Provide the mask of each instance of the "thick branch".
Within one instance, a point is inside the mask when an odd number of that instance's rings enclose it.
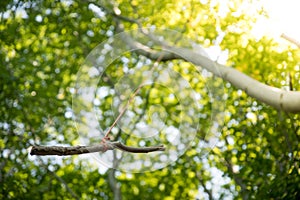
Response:
[[[219,64],[200,54],[190,49],[177,47],[163,44],[162,46],[164,50],[159,52],[152,49],[134,40],[127,35],[125,40],[129,46],[133,49],[139,54],[147,57],[155,61],[159,56],[162,56],[162,60],[166,61],[176,59],[183,59],[196,65],[202,67],[211,72],[215,75],[231,83],[235,87],[244,91],[250,96],[275,108],[284,111],[294,113],[300,112],[300,91],[287,91],[267,85],[258,81],[243,73],[231,67]]]
[[[177,59],[183,59],[194,64],[202,67],[211,72],[215,75],[229,82],[235,87],[244,91],[250,96],[275,108],[287,112],[296,113],[300,112],[300,91],[287,91],[264,84],[237,70],[231,67],[228,67],[214,62],[208,58],[190,49],[171,46],[161,41],[157,40],[155,36],[151,34],[147,34],[152,41],[159,43],[163,47],[163,51],[157,51],[152,49],[146,45],[140,43],[132,38],[124,32],[122,35],[123,39],[132,50],[141,55],[153,60],[158,60],[165,61]],[[124,31],[123,25],[120,20],[138,24],[141,29],[141,24],[137,20],[119,15],[100,5],[98,5],[115,18],[117,22],[116,28],[118,33]],[[282,37],[292,42],[298,46],[300,46],[299,42],[292,39],[283,34]]]
[[[164,151],[165,149],[166,148],[162,145],[153,147],[133,147],[127,146],[118,141],[114,142],[110,142],[108,141],[104,144],[100,143],[96,145],[90,146],[76,146],[72,147],[54,146],[33,146],[31,150],[30,155],[36,155],[40,156],[51,155],[56,155],[60,156],[73,155],[83,154],[87,153],[102,152],[109,150],[119,149],[119,150],[128,152],[133,153],[147,153],[157,151]]]
[[[296,112],[300,112],[300,91],[287,91],[264,84],[237,70],[231,67],[229,67],[216,63],[205,57],[191,50],[182,48],[171,47],[169,49],[176,53],[177,53],[187,60],[208,70],[214,74],[229,82],[234,86],[245,91],[248,95],[257,99],[279,110],[296,113]]]

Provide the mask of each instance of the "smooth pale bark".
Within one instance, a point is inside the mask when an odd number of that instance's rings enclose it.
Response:
[[[233,68],[222,65],[212,61],[210,59],[188,49],[172,47],[167,47],[167,49],[181,56],[186,60],[202,67],[213,73],[215,75],[231,83],[235,87],[244,91],[250,96],[275,108],[282,111],[295,113],[300,112],[300,91],[286,91],[275,87],[269,86],[256,80],[245,74]]]
[[[164,61],[178,59],[183,59],[194,64],[203,68],[209,71],[215,75],[230,83],[235,87],[244,91],[250,96],[262,102],[279,110],[292,113],[296,113],[300,112],[300,91],[288,91],[267,85],[254,79],[247,75],[239,71],[234,68],[219,64],[202,55],[201,52],[199,54],[191,49],[175,47],[164,43],[164,42],[156,40],[154,35],[147,35],[156,43],[160,43],[163,48],[163,51],[156,51],[145,45],[140,43],[129,36],[123,33],[123,38],[132,50],[141,55],[145,56],[153,60],[157,60]]]

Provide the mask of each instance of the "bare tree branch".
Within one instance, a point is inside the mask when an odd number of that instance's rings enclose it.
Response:
[[[219,64],[215,62],[204,56],[200,53],[187,48],[183,48],[169,45],[162,41],[162,51],[156,51],[145,45],[140,43],[129,36],[124,32],[124,40],[132,49],[136,49],[135,52],[139,54],[147,57],[155,61],[160,55],[163,61],[171,60],[176,59],[182,59],[202,67],[219,77],[226,81],[230,82],[233,86],[246,92],[250,96],[279,110],[287,112],[296,113],[300,112],[300,91],[286,91],[282,89],[270,86],[258,81],[243,73],[239,71],[234,68]],[[153,42],[157,43],[160,41],[156,40]],[[151,39],[156,36],[151,35]]]
[[[163,145],[151,147],[133,147],[127,146],[118,141],[114,142],[106,141],[106,143],[100,143],[96,145],[88,146],[76,146],[72,147],[54,146],[33,146],[30,152],[30,155],[46,156],[47,155],[56,155],[61,156],[74,155],[90,153],[99,152],[104,152],[108,150],[111,150],[118,149],[122,151],[133,153],[147,153],[157,151],[163,151],[166,149]]]
[[[250,96],[275,108],[283,111],[295,113],[300,112],[300,91],[286,91],[282,89],[270,86],[258,81],[243,73],[231,67],[228,67],[212,61],[208,58],[201,55],[189,49],[174,47],[166,47],[170,50],[182,56],[182,57],[196,65],[200,66],[206,69],[214,74],[229,82],[235,87],[244,91]]]
[[[187,48],[182,48],[169,45],[162,41],[157,40],[155,36],[149,33],[144,32],[139,21],[138,20],[129,18],[118,14],[101,5],[95,4],[105,10],[106,12],[114,17],[117,23],[116,28],[117,32],[124,32],[124,27],[120,21],[124,21],[137,24],[141,28],[141,32],[149,37],[152,41],[161,45],[163,50],[159,51],[153,49],[135,40],[135,39],[124,33],[122,35],[123,39],[131,49],[133,49],[137,54],[142,55],[152,60],[157,60],[159,57],[161,61],[165,61],[177,59],[182,59],[202,67],[211,72],[215,75],[229,82],[235,87],[244,91],[250,96],[258,100],[279,110],[287,112],[296,113],[300,112],[300,91],[286,91],[279,88],[273,87],[260,82],[241,72],[240,72],[234,68],[230,67],[214,62],[200,53]],[[300,48],[300,43],[282,33],[282,37],[295,44]]]

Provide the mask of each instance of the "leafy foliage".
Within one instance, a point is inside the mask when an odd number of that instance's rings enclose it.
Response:
[[[228,52],[228,64],[264,83],[289,90],[289,79],[292,79],[294,90],[299,90],[300,86],[299,50],[287,44],[280,44],[266,36],[258,39],[253,36],[250,31],[258,16],[263,15],[262,8],[251,9],[251,14],[245,5],[255,5],[245,1],[231,1],[226,5],[212,1],[151,1],[151,3],[139,0],[106,2],[100,5],[91,1],[1,1],[0,17],[0,134],[0,199],[111,199],[117,195],[110,184],[113,178],[120,187],[122,199],[193,199],[197,198],[236,199],[296,199],[300,197],[299,144],[300,137],[299,114],[288,114],[277,111],[247,96],[244,91],[237,90],[230,85],[210,76],[206,79],[189,63],[177,60],[159,64],[161,68],[169,66],[184,77],[201,97],[198,103],[203,106],[198,114],[199,124],[197,135],[190,148],[175,162],[165,168],[152,172],[137,174],[109,170],[104,173],[100,166],[92,159],[81,156],[61,158],[45,157],[41,159],[28,156],[28,148],[33,145],[50,145],[57,144],[76,145],[80,143],[72,118],[72,96],[77,73],[89,52],[101,42],[113,37],[116,32],[116,21],[106,10],[119,11],[122,16],[138,20],[144,26],[174,29],[207,48],[218,47],[223,53]],[[178,100],[171,98],[171,91],[159,85],[152,84],[142,88],[129,109],[135,115],[125,131],[135,130],[137,122],[142,120],[151,123],[150,110],[162,113],[166,124],[175,127],[180,126]],[[144,67],[153,66],[153,62],[134,53],[127,53],[123,58],[112,63],[103,76],[99,86],[115,92],[114,85],[130,70],[136,69],[140,65]],[[226,102],[223,124],[219,124],[219,140],[213,148],[204,149],[203,142],[209,138],[206,134],[211,131],[212,105],[207,84],[224,85],[224,95],[222,101]],[[114,99],[114,95],[106,95],[96,107],[103,112],[103,120],[98,121],[102,127],[109,127],[116,117],[111,111],[111,106]],[[133,145],[142,144],[125,134],[121,134],[123,130],[116,128],[112,137]],[[137,24],[124,20],[126,29],[137,28]],[[190,117],[186,115],[181,117],[188,122]]]

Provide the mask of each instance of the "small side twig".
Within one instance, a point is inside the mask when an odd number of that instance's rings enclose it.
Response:
[[[164,151],[165,149],[166,148],[162,145],[158,146],[146,147],[135,147],[127,146],[118,141],[113,142],[107,141],[105,145],[100,143],[95,145],[89,146],[76,146],[72,147],[56,146],[34,146],[31,148],[30,155],[46,156],[47,155],[56,155],[60,156],[75,155],[90,153],[99,152],[104,152],[108,150],[111,150],[118,149],[122,151],[133,153],[147,153],[157,151]]]

